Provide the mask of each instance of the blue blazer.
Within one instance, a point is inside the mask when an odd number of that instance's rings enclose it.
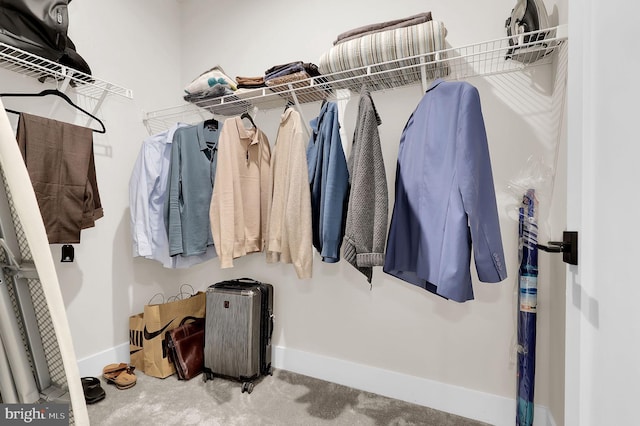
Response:
[[[346,160],[339,131],[340,127],[337,104],[333,102],[324,102],[318,116],[309,123],[313,131],[307,149],[307,160],[311,193],[313,245],[321,255],[324,263],[337,263],[340,259],[340,249],[344,234],[347,204],[349,196],[349,174]]]
[[[478,278],[484,282],[499,282],[507,277],[495,197],[495,193],[485,128],[477,89],[468,83],[436,80],[425,94],[406,124],[401,137],[397,165],[395,203],[388,238],[384,272],[444,297],[459,302],[473,299],[470,265],[472,244]]]

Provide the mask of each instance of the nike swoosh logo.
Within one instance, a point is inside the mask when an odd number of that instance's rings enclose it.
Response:
[[[163,327],[159,330],[153,332],[149,332],[147,329],[146,325],[145,325],[143,333],[144,335],[144,339],[147,340],[151,340],[160,335],[164,332],[164,330],[170,326],[173,321],[173,319],[170,321]]]
[[[137,349],[133,351],[130,351],[130,355],[132,355],[144,349],[142,348],[138,349]]]
[[[181,326],[187,323],[188,321],[195,322],[199,320],[203,320],[205,318],[201,318],[193,316],[186,316],[181,320],[180,325]]]

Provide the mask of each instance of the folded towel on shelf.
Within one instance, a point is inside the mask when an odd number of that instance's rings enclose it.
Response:
[[[254,89],[258,88],[267,87],[265,83],[263,82],[264,83],[256,84],[237,84],[238,90],[243,89]]]
[[[319,61],[319,70],[327,80],[331,81],[334,88],[353,88],[355,78],[371,73],[371,77],[361,80],[370,84],[370,88],[376,90],[391,88],[413,83],[421,79],[420,59],[411,57],[445,49],[446,28],[442,22],[432,20],[416,25],[372,33],[335,45],[322,55]],[[425,68],[428,80],[447,76],[449,72],[448,64],[441,62],[433,63],[437,55],[427,55]],[[438,59],[444,59],[442,51]],[[383,65],[378,65],[384,62],[389,62]]]
[[[433,20],[431,12],[426,12],[399,19],[366,25],[339,34],[333,44],[334,45],[359,37],[369,34],[386,30],[392,30],[422,23]]]
[[[250,77],[236,76],[236,80],[238,89],[250,89],[255,88],[266,87],[264,76]]]
[[[206,71],[197,77],[184,89],[187,94],[192,94],[199,93],[218,85],[225,85],[229,88],[234,91],[237,89],[236,83],[233,79],[226,75],[220,66],[216,66]]]

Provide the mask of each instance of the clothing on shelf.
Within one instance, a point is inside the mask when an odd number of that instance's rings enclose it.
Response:
[[[273,191],[270,218],[269,216],[268,240],[266,254],[268,263],[280,262],[293,264],[299,279],[311,278],[313,257],[310,190],[308,182],[307,161],[305,147],[304,125],[298,112],[288,107],[282,115],[271,158],[272,187]]]
[[[422,56],[427,62],[423,68],[417,67],[421,59],[413,56],[427,54],[440,51],[446,48],[445,38],[448,33],[443,22],[431,20],[423,23],[402,28],[392,29],[369,34],[337,44],[321,55],[318,65],[320,71],[331,83],[334,89],[343,88],[350,88],[350,81],[357,76],[366,77],[370,70],[376,73],[377,78],[367,79],[370,90],[381,90],[414,83],[421,80],[423,69],[427,79],[448,76],[449,66],[444,52],[439,52],[438,58],[442,60],[435,63],[436,55]],[[402,69],[397,69],[399,65],[396,61],[405,58],[409,58],[401,61]],[[380,58],[384,58],[386,63],[380,63]]]
[[[248,89],[255,88],[266,87],[264,76],[250,77],[236,76],[237,86],[239,89],[242,88]]]
[[[270,69],[265,72],[265,81],[269,81],[271,79],[287,75],[306,71],[301,62],[294,62],[289,64],[277,66]]]
[[[171,256],[178,255],[188,256],[204,254],[209,246],[214,244],[210,227],[209,216],[209,210],[216,173],[220,135],[223,130],[219,124],[215,126],[202,122],[196,125],[177,128],[173,137],[167,192],[164,209],[169,245],[169,252]]]
[[[186,102],[197,103],[210,98],[216,98],[224,96],[232,95],[234,92],[230,89],[228,85],[221,84],[217,84],[212,87],[196,93],[192,94],[187,94],[182,97]]]
[[[371,284],[373,267],[383,265],[388,221],[388,192],[386,174],[378,129],[381,121],[369,92],[364,87],[360,94],[359,108],[348,165],[350,185],[349,201],[346,220],[343,253],[344,259],[366,276]]]
[[[473,299],[470,263],[472,246],[478,276],[481,282],[498,282],[507,278],[487,139],[478,90],[469,83],[436,80],[426,93],[409,119],[401,136],[397,163],[395,201],[389,233],[384,268],[384,272],[446,298],[459,302]]]
[[[20,113],[16,138],[32,182],[48,238],[50,244],[62,244],[79,243],[81,230],[95,226],[95,221],[101,218],[104,214],[98,190],[94,158],[92,129],[29,114]]]
[[[295,61],[289,63],[276,65],[272,67],[265,71],[265,75],[264,79],[267,81],[274,78],[296,73],[301,72],[305,72],[311,77],[315,77],[320,75],[319,71],[318,66],[312,63],[305,63],[301,61]]]
[[[267,136],[257,127],[246,129],[241,117],[237,116],[225,120],[218,145],[218,163],[210,209],[210,218],[213,237],[222,268],[233,267],[233,259],[255,252],[261,252],[266,244],[268,223],[271,201],[271,177],[270,166],[271,152]]]
[[[186,127],[186,124],[178,123],[166,131],[149,137],[144,140],[132,172],[129,185],[130,215],[134,257],[143,257],[157,261],[167,268],[186,268],[209,260],[216,256],[215,247],[207,246],[206,252],[200,255],[184,256],[180,255],[170,256],[169,251],[169,243],[164,215],[164,206],[167,195],[172,142],[175,131],[179,128]]]
[[[196,94],[209,89],[217,85],[227,86],[230,90],[234,91],[237,89],[236,82],[226,74],[220,66],[217,65],[204,72],[187,85],[184,90],[186,94]]]
[[[319,101],[327,99],[332,93],[331,88],[325,84],[317,84],[321,82],[326,82],[325,78],[318,78],[314,80],[316,84],[311,86],[310,75],[305,71],[301,71],[272,78],[266,81],[266,85],[273,91],[278,93],[289,102],[295,102],[295,98],[292,96],[290,88],[305,90],[297,90],[297,96],[306,102],[315,101]]]
[[[339,131],[338,108],[336,102],[325,102],[322,106],[318,117],[311,121],[312,133],[307,149],[307,160],[311,193],[313,244],[321,255],[324,262],[333,263],[340,261],[340,249],[344,234],[344,227],[348,197],[349,183],[349,174]]]
[[[400,19],[366,25],[339,34],[333,44],[334,45],[354,39],[367,35],[382,31],[392,30],[422,23],[433,20],[431,12],[425,12]]]

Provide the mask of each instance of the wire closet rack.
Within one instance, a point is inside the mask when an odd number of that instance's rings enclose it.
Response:
[[[49,80],[59,83],[60,91],[65,91],[68,86],[72,86],[77,94],[100,101],[104,99],[108,94],[115,94],[129,99],[133,98],[133,91],[120,86],[100,79],[93,76],[17,48],[0,42],[0,67],[18,73],[34,78],[43,83]]]
[[[191,96],[188,103],[146,113],[144,122],[150,134],[165,130],[177,122],[193,123],[206,118],[212,114],[225,116],[238,115],[256,108],[261,109],[281,108],[288,103],[296,105],[340,98],[346,93],[358,93],[364,84],[372,91],[387,90],[405,86],[422,84],[423,91],[427,89],[429,82],[439,78],[450,80],[459,80],[477,76],[485,76],[524,70],[531,67],[553,63],[558,55],[559,48],[567,41],[567,25],[551,28],[458,47],[445,49],[378,63],[359,66],[347,70],[268,87],[237,91],[232,94],[218,97]]]

